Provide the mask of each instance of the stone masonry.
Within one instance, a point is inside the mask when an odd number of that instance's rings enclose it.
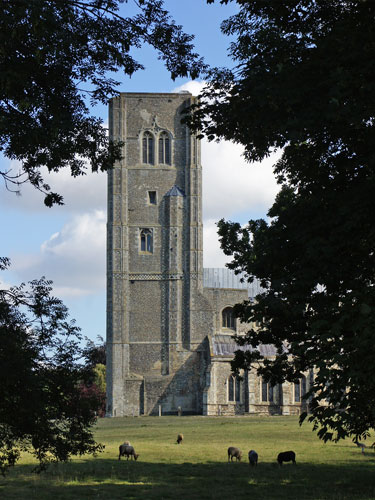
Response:
[[[234,348],[223,354],[223,345],[234,345],[231,336],[245,327],[229,317],[232,305],[249,297],[246,289],[203,288],[202,205],[202,183],[199,141],[181,121],[183,110],[196,99],[186,92],[171,94],[123,93],[110,101],[109,122],[111,138],[123,142],[123,158],[108,175],[107,276],[107,416],[126,416],[158,413],[160,408],[163,414],[176,414],[179,408],[186,414],[299,413],[301,404],[294,401],[292,383],[277,391],[284,398],[274,397],[272,403],[262,401],[261,381],[252,373],[245,374],[241,382],[231,379],[230,363]]]

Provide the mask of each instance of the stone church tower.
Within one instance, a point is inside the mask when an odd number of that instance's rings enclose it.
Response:
[[[250,413],[283,414],[299,413],[302,407],[301,394],[306,386],[306,379],[297,384],[272,387],[252,372],[244,373],[242,379],[233,377],[230,364],[234,351],[238,348],[231,336],[246,330],[249,325],[242,325],[233,316],[233,305],[254,296],[259,290],[244,289],[243,283],[227,270],[207,269],[205,287],[203,283],[202,226],[202,190],[199,140],[181,123],[182,111],[192,104],[195,98],[187,92],[173,94],[124,93],[111,100],[109,116],[110,137],[123,143],[123,158],[108,175],[107,276],[107,416],[122,416],[157,414],[160,407],[163,414],[176,414],[180,407],[185,414],[225,415]],[[260,346],[268,357],[275,356],[274,346]]]
[[[203,326],[197,315],[201,316],[203,259],[202,254],[202,218],[200,146],[198,141],[181,122],[182,111],[195,100],[189,93],[167,94],[123,94],[110,102],[110,133],[113,138],[124,142],[124,159],[109,173],[108,232],[108,414],[113,415],[129,415],[143,413],[155,413],[160,403],[166,411],[181,405],[186,411],[200,412],[202,404],[198,397],[202,350],[201,344],[206,333],[199,326]]]

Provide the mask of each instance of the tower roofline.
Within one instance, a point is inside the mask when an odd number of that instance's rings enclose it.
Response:
[[[169,93],[165,92],[160,93],[150,92],[119,92],[119,96],[133,96],[131,97],[141,96],[145,97],[145,96],[149,97],[170,96],[184,96],[182,95],[190,96],[194,96],[188,91],[183,91],[179,92],[173,92]],[[116,98],[117,97],[112,97],[111,100]]]

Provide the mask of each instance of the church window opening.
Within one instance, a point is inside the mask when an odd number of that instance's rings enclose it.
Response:
[[[230,375],[228,379],[228,401],[231,402],[235,402],[240,403],[242,399],[243,386],[243,382],[241,378],[239,377],[235,377],[234,375]]]
[[[151,229],[142,229],[140,232],[140,249],[142,253],[153,253],[153,233]]]
[[[150,132],[146,131],[143,135],[142,144],[142,159],[143,163],[148,164],[154,164],[154,138],[152,134]]]
[[[156,205],[157,203],[157,196],[156,191],[148,191],[148,203],[152,205]]]
[[[300,381],[294,383],[294,400],[296,403],[301,401],[301,390]]]
[[[233,308],[231,307],[226,307],[222,312],[222,326],[223,328],[227,328],[233,330],[235,330],[235,318],[233,312]]]
[[[274,401],[275,391],[275,387],[273,386],[262,378],[261,385],[261,396],[262,402],[266,402],[273,403]]]
[[[294,402],[296,403],[300,403],[305,393],[306,395],[306,377],[302,375],[302,378],[296,382],[294,384]]]
[[[230,376],[228,380],[228,400],[230,401],[234,401],[234,377],[232,376]]]
[[[242,382],[237,376],[235,386],[236,389],[235,392],[235,396],[236,402],[240,402],[241,400],[241,396]]]
[[[170,165],[171,163],[171,157],[170,140],[169,136],[166,132],[162,132],[159,137],[159,163],[161,164],[165,164]]]

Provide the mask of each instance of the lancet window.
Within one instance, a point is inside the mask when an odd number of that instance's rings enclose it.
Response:
[[[222,327],[234,330],[236,329],[235,324],[235,318],[233,312],[233,308],[231,307],[226,307],[222,312]]]
[[[274,401],[274,389],[276,388],[262,378],[262,383],[261,381],[262,386],[261,390],[262,394],[261,399],[262,397],[262,402],[268,402],[273,403]]]
[[[241,398],[243,387],[243,382],[239,377],[235,377],[235,376],[231,374],[228,378],[228,401],[231,402],[241,402],[242,396]]]
[[[140,251],[143,253],[153,253],[153,233],[152,229],[141,229],[140,234]]]
[[[143,133],[142,144],[142,162],[146,164],[154,164],[154,138],[151,132],[147,131]]]
[[[298,403],[302,401],[302,398],[307,391],[306,388],[306,378],[307,377],[303,376],[302,377],[299,381],[294,383],[294,399],[295,403]]]
[[[167,132],[162,132],[159,136],[159,163],[161,164],[165,164],[170,165],[171,163],[171,143],[170,138]]]

